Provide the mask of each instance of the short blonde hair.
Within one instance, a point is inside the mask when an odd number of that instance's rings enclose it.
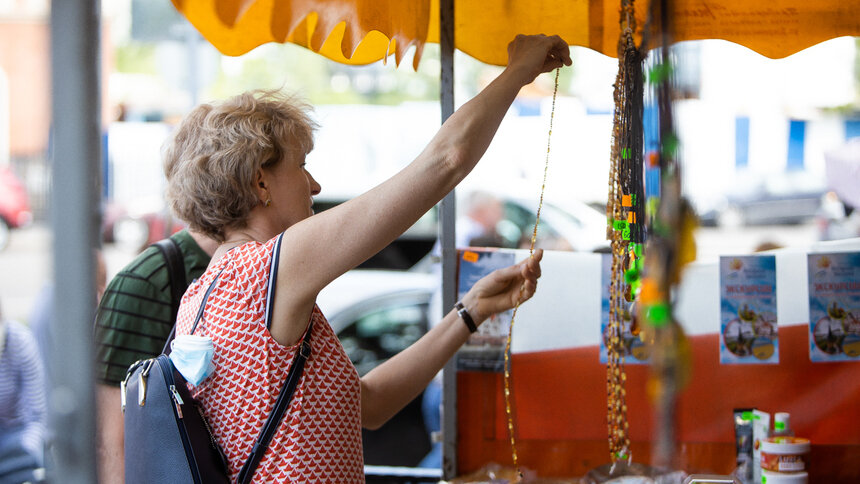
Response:
[[[296,98],[277,91],[253,91],[241,94],[217,103],[200,105],[185,117],[165,147],[164,170],[168,182],[166,196],[172,211],[192,229],[219,241],[224,241],[226,227],[240,229],[246,227],[248,214],[260,201],[254,184],[258,169],[279,162],[289,153],[307,154],[313,149],[313,133],[316,125],[309,116],[310,106]]]

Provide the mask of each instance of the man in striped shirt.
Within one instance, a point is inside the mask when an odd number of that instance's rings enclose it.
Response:
[[[151,358],[160,354],[173,326],[173,304],[167,260],[158,248],[151,246],[141,253],[111,280],[99,304],[95,322],[97,401],[99,418],[98,441],[99,473],[101,482],[111,483],[124,481],[123,449],[124,445],[123,422],[120,400],[120,382],[125,378],[128,367],[138,360]],[[178,244],[184,263],[185,279],[188,284],[205,271],[212,254],[217,247],[217,242],[199,234],[183,230],[170,237]]]
[[[43,465],[46,411],[44,377],[42,363],[34,337],[27,327],[15,321],[4,319],[0,313],[0,483],[33,481],[36,477],[36,473]]]

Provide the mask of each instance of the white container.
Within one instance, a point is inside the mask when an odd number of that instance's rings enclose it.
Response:
[[[786,473],[773,472],[763,469],[762,470],[761,484],[808,484],[808,472]]]
[[[777,412],[774,416],[774,425],[773,436],[793,436],[794,434],[791,428],[790,423],[790,414],[786,412]]]
[[[811,446],[809,439],[794,437],[769,437],[761,442],[761,469],[780,473],[803,472],[807,470],[807,461]]]

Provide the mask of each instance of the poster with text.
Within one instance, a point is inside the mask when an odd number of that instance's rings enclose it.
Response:
[[[774,364],[779,362],[779,352],[777,318],[776,277],[776,258],[772,255],[756,255],[752,256],[720,256],[720,263],[720,364]]]
[[[634,322],[637,315],[633,304],[624,301],[621,307],[617,309],[621,326],[621,338],[623,345],[624,364],[649,364],[650,348],[642,342],[638,335],[633,334],[635,326]],[[604,364],[608,363],[607,348],[607,340],[609,336],[610,292],[612,254],[602,254],[601,261],[601,319],[599,345],[599,355],[600,363]]]
[[[860,252],[844,252],[842,253],[826,253],[808,254],[810,360],[815,362],[838,361],[860,361]]]
[[[500,372],[504,372],[504,351],[507,339],[510,321],[513,311],[509,310],[491,317],[483,322],[476,333],[472,334],[457,355],[457,370]],[[491,249],[477,250],[470,249],[458,251],[459,265],[457,289],[458,301],[462,299],[472,286],[480,279],[495,270],[509,266],[515,263],[515,256],[514,252]]]

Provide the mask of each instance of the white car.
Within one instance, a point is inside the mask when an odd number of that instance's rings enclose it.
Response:
[[[609,246],[606,236],[606,216],[585,203],[573,200],[561,202],[545,200],[541,209],[536,246],[550,250],[571,250],[581,252],[591,252]],[[538,204],[537,200],[513,197],[503,198],[505,209],[505,217],[497,226],[497,231],[507,240],[513,241],[525,239],[530,239],[533,230]],[[518,246],[512,243],[510,249]]]
[[[348,272],[329,284],[318,296],[317,303],[338,336],[347,354],[362,375],[413,343],[426,333],[430,326],[428,315],[431,297],[439,284],[439,277],[431,274],[406,271],[356,269]],[[421,408],[422,396],[419,395],[380,429],[372,431],[363,430],[365,464],[373,466],[394,466],[415,467],[430,450],[430,438],[425,428]]]
[[[428,329],[428,306],[430,298],[440,283],[438,277],[425,273],[405,271],[371,270],[351,270],[330,284],[318,295],[317,303],[341,341],[347,353],[362,376],[379,364],[419,339]]]

